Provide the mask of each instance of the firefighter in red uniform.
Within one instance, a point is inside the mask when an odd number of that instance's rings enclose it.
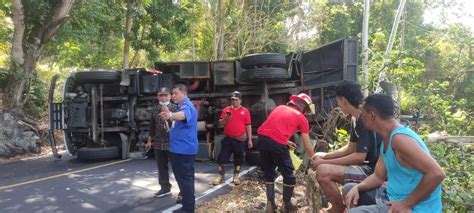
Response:
[[[294,169],[289,152],[289,148],[297,146],[293,142],[289,141],[290,137],[299,129],[301,133],[304,147],[306,152],[309,156],[313,156],[314,152],[310,142],[309,132],[310,130],[308,121],[304,114],[310,113],[314,113],[314,105],[310,97],[307,94],[302,93],[291,96],[287,105],[280,105],[274,109],[263,124],[258,129],[257,133],[259,136],[257,147],[260,153],[266,186],[267,206],[267,211],[276,211],[274,183],[277,176],[275,170],[276,166],[283,177],[283,211],[295,211],[296,207],[291,203],[291,199],[296,182],[296,179],[293,173]]]
[[[220,116],[219,122],[224,125],[224,133],[225,137],[221,140],[221,144],[222,148],[218,156],[217,161],[219,165],[219,174],[213,182],[212,185],[220,185],[224,180],[225,170],[225,166],[229,161],[232,154],[234,155],[234,162],[235,166],[234,171],[233,182],[236,186],[240,184],[239,175],[241,166],[243,163],[244,155],[243,155],[245,144],[243,143],[247,142],[249,148],[252,148],[252,134],[250,113],[245,107],[241,106],[242,96],[240,92],[235,91],[230,95],[231,105],[224,108]]]

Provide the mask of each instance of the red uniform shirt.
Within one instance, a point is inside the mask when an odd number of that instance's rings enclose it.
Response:
[[[262,125],[257,130],[258,135],[264,136],[269,138],[281,144],[287,145],[290,137],[299,129],[300,129],[302,133],[309,133],[309,124],[307,119],[304,114],[299,111],[295,108],[284,105],[280,105],[274,109]]]
[[[235,109],[230,106],[226,106],[223,110],[220,116],[220,119],[224,119],[225,115],[226,117],[226,112],[230,112],[231,113],[231,117],[230,118],[227,122],[224,127],[224,135],[228,137],[235,138],[237,138],[243,136],[246,132],[246,125],[250,125],[251,123],[250,114],[248,110],[244,107],[239,107],[241,108]]]

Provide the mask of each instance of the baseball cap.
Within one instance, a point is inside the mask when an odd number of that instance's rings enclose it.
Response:
[[[158,95],[167,94],[171,94],[170,90],[168,88],[164,87],[163,87],[159,90]]]
[[[230,98],[232,99],[236,98],[241,99],[242,98],[242,94],[240,92],[236,91],[235,91],[231,94]]]

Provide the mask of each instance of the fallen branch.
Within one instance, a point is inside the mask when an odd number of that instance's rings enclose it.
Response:
[[[32,130],[38,135],[39,135],[39,129],[37,127],[22,120],[18,120],[17,123],[19,126],[26,127]]]
[[[427,143],[442,142],[449,143],[453,144],[457,146],[474,145],[474,136],[455,136],[443,135],[435,134],[431,134],[427,136],[427,140],[426,141]]]

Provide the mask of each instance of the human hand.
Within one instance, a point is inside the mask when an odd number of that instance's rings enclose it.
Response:
[[[254,148],[253,147],[253,145],[252,140],[248,140],[248,149]]]
[[[359,192],[357,184],[356,186],[352,187],[350,191],[349,191],[345,197],[345,202],[346,206],[348,209],[357,206],[357,205],[359,198]]]
[[[411,207],[408,205],[402,200],[403,201],[387,201],[386,204],[390,206],[391,206],[388,212],[391,213],[411,213]]]
[[[311,165],[313,170],[316,170],[318,166],[324,163],[324,159],[318,157],[318,158],[313,159],[315,160],[311,159]]]
[[[145,150],[145,152],[149,152],[147,151],[150,150],[152,146],[152,145],[151,141],[149,141],[145,144],[145,148],[144,146]]]
[[[169,112],[161,112],[159,115],[162,120],[166,121],[170,119],[170,117],[171,117]]]
[[[311,160],[314,160],[318,158],[324,159],[326,157],[327,153],[325,152],[316,152],[311,158]]]
[[[296,149],[297,146],[296,143],[292,142],[293,141],[288,141],[288,146],[289,144],[290,149]]]

